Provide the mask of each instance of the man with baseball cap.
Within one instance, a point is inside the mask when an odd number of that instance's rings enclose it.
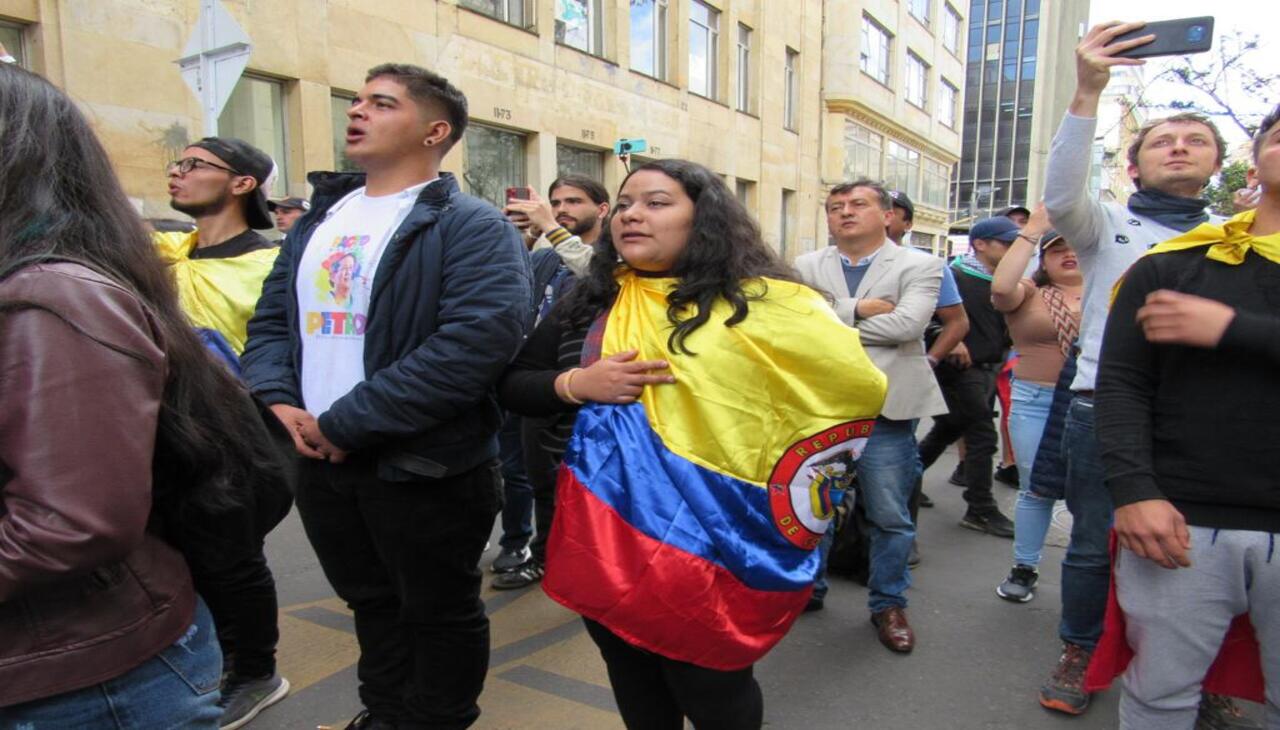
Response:
[[[245,347],[247,322],[254,312],[265,280],[277,258],[278,248],[258,232],[274,227],[265,193],[277,174],[270,156],[241,139],[209,136],[190,145],[167,167],[172,208],[193,217],[196,223],[195,231],[152,234],[158,250],[173,272],[184,311],[210,347],[238,372],[238,357]],[[216,569],[192,565],[197,589],[209,606],[217,625],[225,659],[221,703],[224,713],[219,725],[224,728],[240,727],[289,692],[289,682],[276,673],[275,650],[279,639],[277,599],[274,580],[263,551],[264,536],[290,511],[291,499],[256,504],[256,544],[243,555],[226,557]]]
[[[1031,211],[1027,208],[1020,205],[1012,205],[1004,208],[996,213],[996,217],[1003,217],[1011,220],[1021,227],[1026,225],[1030,217]]]
[[[297,220],[306,212],[310,210],[310,202],[300,197],[287,197],[282,199],[273,201],[269,200],[267,204],[269,209],[275,216],[276,228],[283,234],[287,234]]]
[[[950,411],[944,416],[935,416],[933,428],[920,444],[920,457],[926,470],[944,450],[962,436],[965,440],[964,470],[966,486],[964,494],[968,507],[960,526],[1001,537],[1013,538],[1013,523],[999,511],[992,495],[992,460],[997,448],[997,436],[992,417],[997,376],[1007,354],[1008,334],[1003,315],[991,304],[992,273],[1020,231],[1016,223],[1004,216],[978,221],[970,231],[971,252],[957,259],[952,266],[970,326],[964,340],[971,362],[969,367],[961,369],[944,362],[935,372]]]

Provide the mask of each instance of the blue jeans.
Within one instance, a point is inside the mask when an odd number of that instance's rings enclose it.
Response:
[[[1046,535],[1050,525],[1055,501],[1038,496],[1030,491],[1031,478],[1035,459],[1053,399],[1054,386],[1015,379],[1012,384],[1009,432],[1015,454],[1020,483],[1015,512],[1015,533],[1013,555],[1015,564],[1038,566]]]
[[[1063,450],[1067,467],[1065,497],[1073,522],[1071,538],[1062,566],[1062,614],[1059,632],[1062,640],[1092,650],[1101,635],[1111,570],[1108,543],[1113,514],[1112,501],[1103,481],[1103,470],[1094,425],[1094,406],[1091,398],[1076,396],[1071,402],[1064,425]]]
[[[183,637],[140,666],[108,681],[77,690],[17,705],[0,708],[0,728],[108,728],[130,730],[135,728],[217,730],[222,711],[218,706],[222,658],[211,615],[203,601],[198,600],[192,625]]]
[[[501,515],[503,533],[499,544],[506,550],[519,551],[528,545],[533,535],[534,489],[527,476],[522,445],[521,428],[522,418],[513,414],[508,414],[499,435],[500,453],[504,495],[504,503]]]
[[[857,464],[857,492],[843,499],[862,499],[870,526],[869,607],[873,613],[895,606],[904,608],[907,604],[905,593],[911,582],[907,561],[915,535],[915,526],[910,514],[909,501],[923,471],[918,455],[915,434],[918,420],[900,421],[879,417]],[[818,547],[820,560],[812,596],[824,600],[829,588],[826,572],[828,556],[834,541],[834,530],[828,529]]]

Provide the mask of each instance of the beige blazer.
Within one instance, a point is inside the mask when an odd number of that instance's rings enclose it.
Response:
[[[834,297],[836,312],[845,323],[858,329],[862,343],[872,361],[885,373],[888,380],[888,391],[882,415],[894,420],[906,420],[947,413],[947,407],[925,354],[923,334],[937,305],[944,261],[934,256],[887,241],[875,257],[856,292],[849,292],[838,250],[833,246],[797,257],[794,263],[804,281]],[[895,312],[859,320],[856,316],[856,306],[860,298],[884,299],[895,304]]]

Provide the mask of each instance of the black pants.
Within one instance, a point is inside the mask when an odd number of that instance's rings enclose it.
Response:
[[[589,634],[599,648],[604,659],[619,711],[628,730],[683,730],[686,716],[697,730],[758,730],[762,727],[763,703],[761,690],[754,678],[752,667],[736,671],[718,671],[666,658],[633,646],[595,621],[584,619]]]
[[[208,571],[193,569],[194,586],[207,604],[214,619],[220,644],[224,655],[224,670],[229,670],[242,677],[253,678],[269,676],[276,670],[275,653],[279,639],[277,598],[274,580],[260,542],[256,553],[225,568]]]
[[[556,484],[560,460],[560,454],[551,455],[541,444],[540,433],[543,426],[535,424],[531,419],[525,419],[521,433],[525,472],[533,491],[533,503],[536,532],[531,544],[532,560],[545,566],[547,544],[555,511]]]
[[[379,480],[372,460],[358,459],[337,465],[316,461],[307,463],[300,472],[297,503],[306,532],[330,584],[353,611],[361,655],[357,666],[360,698],[375,717],[404,729],[467,728],[480,716],[477,702],[489,664],[489,625],[480,596],[482,574],[477,567],[493,522],[502,505],[500,467],[497,459],[457,476],[404,483]]]
[[[939,375],[939,383],[949,410],[949,414],[934,417],[934,426],[920,444],[919,452],[924,468],[928,469],[946,449],[963,435],[966,447],[964,466],[966,488],[964,494],[969,510],[975,513],[988,513],[996,509],[992,491],[993,458],[998,449],[998,438],[993,419],[993,413],[996,381],[1000,366],[996,364],[978,364],[962,371],[950,371]]]

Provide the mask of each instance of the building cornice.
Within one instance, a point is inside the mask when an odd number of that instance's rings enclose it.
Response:
[[[880,133],[911,145],[935,160],[949,166],[959,162],[959,153],[945,148],[914,131],[888,118],[884,114],[857,100],[845,98],[826,98],[826,107],[829,112],[843,114],[851,119]]]

